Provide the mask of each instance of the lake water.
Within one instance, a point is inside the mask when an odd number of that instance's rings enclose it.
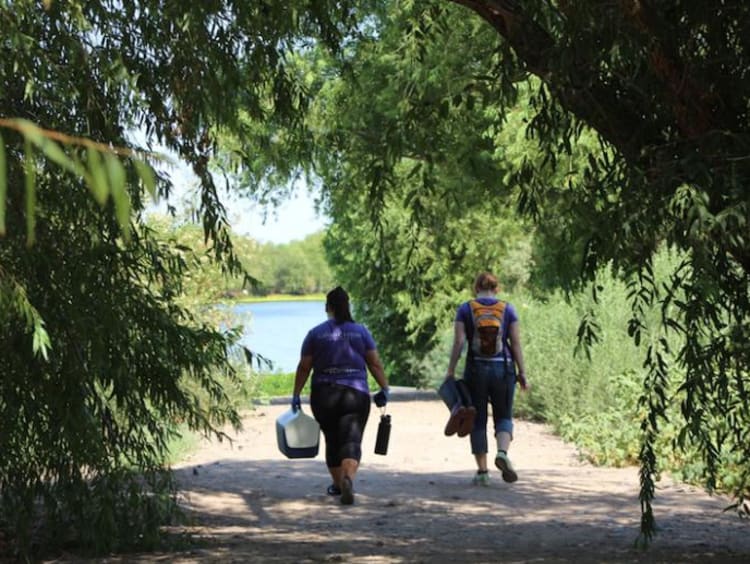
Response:
[[[294,372],[299,361],[302,342],[309,330],[316,325],[326,320],[325,301],[285,301],[281,302],[250,303],[233,305],[233,311],[245,320],[245,333],[240,342],[251,350],[272,361],[276,372]]]

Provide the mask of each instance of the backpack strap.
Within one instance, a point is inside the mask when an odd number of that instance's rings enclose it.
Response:
[[[489,305],[484,305],[476,299],[474,299],[469,302],[473,323],[479,316],[486,315],[492,315],[498,318],[502,321],[504,320],[504,313],[507,302],[500,300],[493,304]]]

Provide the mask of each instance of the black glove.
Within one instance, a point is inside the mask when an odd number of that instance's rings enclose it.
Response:
[[[383,407],[387,404],[390,395],[389,388],[385,387],[387,388],[383,388],[373,396],[373,401],[377,407]]]

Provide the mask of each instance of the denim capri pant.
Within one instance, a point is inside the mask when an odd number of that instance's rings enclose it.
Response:
[[[471,446],[473,454],[486,454],[488,450],[487,434],[488,412],[488,404],[492,404],[492,411],[495,434],[502,432],[508,432],[512,439],[513,431],[512,411],[516,381],[514,362],[506,360],[479,360],[475,359],[467,363],[464,374],[464,378],[470,390],[472,402],[477,411],[474,426],[471,435]]]

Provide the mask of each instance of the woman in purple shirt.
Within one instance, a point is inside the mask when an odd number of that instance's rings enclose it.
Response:
[[[488,403],[492,403],[492,412],[497,450],[495,465],[500,471],[504,482],[514,482],[518,479],[507,453],[513,436],[512,410],[516,381],[525,391],[528,387],[521,344],[518,317],[512,304],[497,299],[498,283],[496,276],[488,272],[483,272],[476,278],[474,286],[476,298],[462,304],[457,310],[454,326],[454,340],[445,379],[455,378],[455,370],[465,342],[468,342],[464,379],[470,390],[472,403],[476,410],[476,416],[471,434],[471,447],[477,463],[477,473],[473,480],[476,485],[489,486],[487,459],[488,445],[487,437]]]
[[[354,503],[353,482],[361,457],[361,444],[363,432],[370,412],[370,395],[367,378],[367,369],[371,372],[381,389],[374,397],[375,404],[381,407],[386,404],[389,396],[388,383],[373,339],[367,328],[352,319],[347,293],[339,286],[327,294],[326,309],[328,320],[310,330],[303,342],[300,359],[296,372],[292,404],[293,410],[300,407],[300,393],[312,370],[312,380],[310,401],[313,414],[320,425],[326,441],[326,463],[334,483],[328,488],[329,495],[340,495],[342,505]]]

